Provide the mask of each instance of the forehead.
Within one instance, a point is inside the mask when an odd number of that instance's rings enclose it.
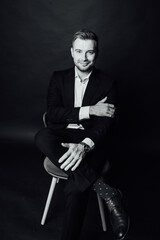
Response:
[[[95,40],[87,39],[85,40],[78,38],[73,42],[73,48],[75,49],[90,50],[94,50],[95,48],[95,44],[96,44]]]

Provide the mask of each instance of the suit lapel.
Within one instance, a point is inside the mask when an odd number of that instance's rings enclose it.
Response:
[[[65,92],[64,91],[65,99],[65,105],[74,107],[74,91],[75,79],[75,75],[74,68],[72,68],[72,70],[71,68],[66,76],[65,75],[64,82],[64,90]]]
[[[89,80],[84,96],[82,104],[82,106],[86,106],[92,103],[94,99],[94,97],[98,89],[98,86],[100,86],[100,80],[97,76],[97,70],[94,68],[92,73],[89,79]]]
[[[98,77],[96,68],[94,68],[92,73],[89,79],[89,80],[84,96],[82,104],[82,106],[86,106],[89,105],[94,102],[94,97],[96,96],[96,92],[98,91],[100,84],[100,80]],[[64,79],[64,86],[65,104],[66,106],[70,106],[74,107],[74,95],[75,77],[75,72],[74,68],[73,68],[69,70],[68,75],[67,73]]]

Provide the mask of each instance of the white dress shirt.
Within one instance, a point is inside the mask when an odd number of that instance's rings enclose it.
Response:
[[[90,72],[86,78],[82,79],[78,75],[76,67],[75,66],[75,81],[74,98],[74,107],[80,107],[79,116],[79,120],[88,119],[90,118],[89,113],[89,106],[86,106],[82,107],[82,103],[86,88],[88,84],[90,75],[91,75],[92,71]],[[81,129],[84,130],[84,127],[80,124],[68,124],[67,128]],[[86,138],[82,141],[85,143],[90,146],[91,150],[94,146],[94,142],[89,138]]]

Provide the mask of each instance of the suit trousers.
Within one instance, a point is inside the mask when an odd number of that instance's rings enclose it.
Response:
[[[83,225],[88,199],[88,195],[91,187],[94,182],[100,177],[100,173],[106,160],[103,149],[98,148],[97,150],[96,148],[87,154],[81,163],[75,171],[70,171],[72,170],[65,171],[69,176],[64,189],[65,195],[65,199],[66,209],[64,219],[64,223],[62,235],[62,240],[78,240],[80,235],[81,230]],[[58,168],[61,164],[58,163],[58,160],[68,149],[61,146],[61,143],[78,143],[82,141],[87,135],[85,130],[69,129],[53,130],[49,128],[44,128],[37,133],[35,138],[35,142],[40,151],[46,155]]]

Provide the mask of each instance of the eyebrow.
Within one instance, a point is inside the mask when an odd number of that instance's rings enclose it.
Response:
[[[87,52],[90,51],[96,52],[95,51],[94,49],[89,49],[91,50],[87,50]],[[75,49],[75,51],[79,50],[82,51],[82,49]]]

